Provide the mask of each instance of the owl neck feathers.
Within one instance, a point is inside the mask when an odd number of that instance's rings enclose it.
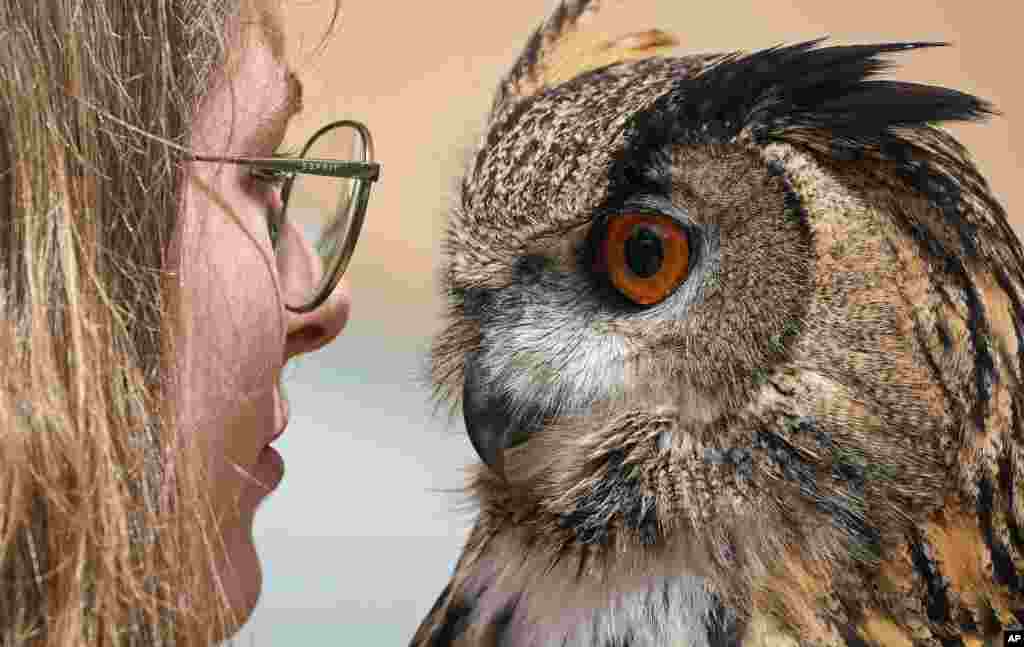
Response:
[[[781,605],[780,613],[812,624],[810,635],[822,635],[827,629],[812,611],[838,581],[860,586],[854,575],[837,578],[832,568],[849,550],[840,532],[800,536],[801,530],[788,526],[764,509],[735,519],[704,517],[679,497],[707,498],[705,513],[714,509],[710,479],[699,493],[694,475],[681,472],[680,454],[692,455],[686,434],[675,428],[670,415],[636,415],[632,425],[617,425],[615,434],[583,438],[546,430],[509,455],[507,481],[483,469],[474,474],[470,490],[480,506],[480,515],[457,571],[468,578],[454,585],[475,603],[480,618],[507,616],[509,622],[566,628],[565,645],[589,645],[586,633],[602,627],[609,645],[630,635],[653,635],[650,645],[676,638],[695,645],[735,645],[746,634],[785,636],[791,630],[760,609]],[[517,630],[503,627],[504,636]]]

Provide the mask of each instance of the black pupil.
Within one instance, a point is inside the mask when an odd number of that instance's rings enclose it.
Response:
[[[625,244],[625,255],[627,264],[633,273],[642,278],[647,278],[656,274],[661,268],[664,258],[664,249],[661,239],[655,231],[648,227],[641,225],[634,229],[632,234]]]

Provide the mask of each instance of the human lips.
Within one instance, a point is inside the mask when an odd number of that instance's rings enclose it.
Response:
[[[260,452],[255,469],[257,479],[268,493],[277,488],[284,476],[284,462],[279,452],[272,445],[284,432],[287,426],[289,415],[289,409],[287,401],[278,393],[276,397],[277,403],[275,421],[275,432],[268,440]]]
[[[269,445],[283,434],[288,426],[288,402],[279,392],[274,399],[276,403],[276,413],[274,417],[274,433],[267,440],[260,451],[256,464],[255,473],[256,479],[267,493],[277,488],[285,476],[285,462],[277,448]]]

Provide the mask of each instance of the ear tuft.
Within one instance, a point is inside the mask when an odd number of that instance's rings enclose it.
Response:
[[[499,86],[491,112],[491,121],[497,115],[504,112],[513,104],[593,70],[619,62],[648,58],[662,54],[680,43],[676,37],[664,31],[656,29],[630,33],[610,39],[601,31],[584,29],[588,22],[602,7],[615,2],[603,2],[599,0],[561,0],[546,20],[534,31],[521,54]]]
[[[553,87],[589,71],[620,62],[649,58],[666,53],[671,49],[679,45],[679,41],[673,34],[657,29],[631,33],[617,38],[596,43],[587,43],[585,47],[579,48],[572,52],[566,52],[555,58],[547,69],[544,78],[544,87]]]

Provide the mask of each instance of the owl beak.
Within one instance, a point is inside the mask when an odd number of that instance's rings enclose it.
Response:
[[[481,382],[480,375],[476,362],[466,361],[463,397],[463,414],[466,428],[472,444],[478,455],[489,468],[505,481],[505,477],[503,456],[509,430],[512,425],[508,397],[496,395]]]

